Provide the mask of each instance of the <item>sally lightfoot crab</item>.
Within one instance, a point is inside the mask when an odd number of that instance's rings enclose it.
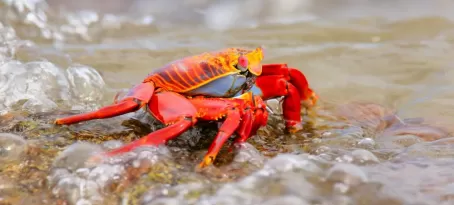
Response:
[[[222,119],[223,122],[200,166],[203,167],[212,164],[223,145],[236,131],[238,138],[236,138],[235,143],[241,143],[245,141],[262,126],[266,125],[268,116],[266,109],[266,105],[259,96],[253,96],[251,92],[246,93],[236,98],[207,98],[203,96],[189,97],[189,98],[177,93],[166,91],[159,91],[153,95],[147,108],[152,115],[166,126],[139,139],[119,148],[107,152],[98,157],[107,156],[112,156],[130,151],[142,145],[157,145],[164,144],[170,140],[178,136],[194,125],[199,121],[217,121]]]
[[[283,112],[287,131],[294,132],[302,129],[300,112],[302,106],[308,108],[315,104],[317,97],[309,86],[306,78],[301,72],[293,68],[288,68],[286,64],[267,64],[262,66],[261,62],[264,57],[263,48],[259,47],[254,50],[249,50],[237,48],[229,48],[216,52],[210,52],[184,58],[170,63],[148,75],[142,83],[137,85],[130,90],[123,99],[117,101],[113,104],[92,112],[80,114],[56,120],[55,124],[71,124],[87,120],[108,118],[135,111],[146,106],[153,116],[168,126],[130,144],[126,145],[108,153],[109,156],[128,151],[144,144],[154,145],[164,143],[169,139],[177,136],[195,123],[199,118],[203,120],[224,120],[224,123],[201,165],[205,166],[211,164],[214,159],[214,153],[237,128],[242,132],[243,127],[252,127],[249,132],[238,139],[244,140],[255,133],[258,128],[266,123],[267,112],[263,110],[262,101],[283,96]],[[242,111],[246,105],[251,108],[252,114]],[[232,125],[233,121],[241,121],[240,125]],[[237,114],[231,110],[240,110]]]

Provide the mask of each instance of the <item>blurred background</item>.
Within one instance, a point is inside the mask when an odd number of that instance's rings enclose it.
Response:
[[[162,0],[0,0],[0,127],[2,132],[15,133],[15,137],[0,132],[0,169],[0,200],[10,200],[11,204],[39,204],[50,198],[66,201],[70,204],[98,204],[106,197],[116,202],[127,199],[141,204],[348,204],[451,204],[454,194],[452,136],[454,116],[454,1],[446,0]],[[129,115],[108,120],[95,121],[57,129],[50,124],[55,117],[95,109],[110,103],[117,92],[126,90],[143,79],[152,70],[181,57],[233,46],[252,48],[263,46],[267,49],[264,63],[285,63],[302,71],[320,98],[311,130],[299,135],[284,135],[274,119],[260,134],[250,139],[248,148],[238,152],[234,161],[211,171],[207,180],[191,170],[201,155],[191,149],[205,133],[196,131],[188,135],[191,146],[185,143],[158,167],[170,171],[173,180],[152,174],[165,171],[143,169],[149,174],[130,184],[135,184],[126,193],[101,191],[125,172],[124,164],[75,169],[74,165],[83,154],[96,149],[87,145],[83,149],[71,147],[73,142],[108,138],[104,148],[145,135],[121,124]],[[156,150],[147,155],[154,167],[160,155]],[[26,153],[25,160],[6,165],[5,159],[21,159],[17,153]],[[35,149],[25,152],[25,145],[34,144]],[[175,164],[185,164],[177,169]]]
[[[450,80],[451,71],[453,2],[446,0],[423,1],[417,0],[378,1],[374,0],[350,0],[332,1],[290,0],[274,1],[270,0],[220,1],[190,0],[108,0],[91,1],[47,0],[2,0],[0,6],[1,34],[6,47],[1,51],[7,56],[14,56],[21,60],[52,59],[52,63],[83,64],[92,67],[101,73],[109,88],[117,89],[126,88],[139,81],[152,69],[172,60],[191,54],[233,46],[253,48],[262,45],[269,48],[265,62],[285,62],[302,70],[325,101],[337,101],[368,100],[396,108],[405,115],[410,116],[416,109],[420,115],[443,118],[446,113],[454,114],[448,102],[452,101],[449,93],[441,90],[453,85]],[[0,103],[5,108],[10,107],[16,100]],[[94,103],[106,102],[100,98]],[[31,43],[35,46],[18,46]]]

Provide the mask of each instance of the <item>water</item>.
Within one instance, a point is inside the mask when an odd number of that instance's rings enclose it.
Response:
[[[0,4],[0,168],[0,202],[9,204],[256,204],[452,204],[454,190],[452,173],[454,163],[451,137],[454,112],[453,77],[454,18],[452,1],[399,0],[395,1],[324,0],[320,1],[303,0],[268,1],[142,0],[130,1],[2,0]],[[117,147],[151,131],[149,127],[130,119],[133,114],[65,127],[53,127],[52,120],[75,112],[91,110],[111,103],[115,94],[139,82],[153,69],[178,58],[202,52],[234,46],[253,48],[262,45],[267,48],[265,63],[285,63],[302,70],[321,99],[314,116],[308,117],[308,132],[295,135],[283,135],[280,117],[272,117],[268,125],[233,154],[222,153],[216,166],[200,173],[193,171],[210,142],[210,131],[197,129],[190,130],[169,146],[142,148],[122,157],[98,164],[90,164],[84,160],[97,149]],[[149,119],[139,112],[139,119],[146,123]]]

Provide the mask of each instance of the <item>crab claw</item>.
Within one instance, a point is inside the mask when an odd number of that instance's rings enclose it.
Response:
[[[307,95],[307,98],[303,99],[301,102],[304,108],[309,109],[313,108],[317,103],[319,98],[319,97],[313,90],[309,88],[306,95]]]
[[[256,85],[260,90],[262,94],[262,99],[267,100],[279,97],[283,97],[283,113],[287,132],[294,133],[303,129],[301,115],[301,107],[308,109],[314,107],[318,100],[318,96],[316,94],[309,86],[309,84],[306,78],[302,72],[294,68],[290,68],[285,64],[266,64],[262,66],[263,71],[256,81]]]

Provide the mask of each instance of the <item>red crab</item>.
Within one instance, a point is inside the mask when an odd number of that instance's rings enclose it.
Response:
[[[244,142],[249,136],[254,135],[259,127],[266,125],[267,117],[266,106],[262,101],[283,96],[283,116],[286,123],[286,129],[290,132],[295,132],[302,129],[300,112],[302,104],[306,109],[312,106],[317,102],[317,97],[310,87],[305,77],[298,69],[288,68],[286,64],[261,64],[264,54],[263,48],[259,47],[254,50],[249,50],[238,48],[229,48],[215,52],[209,52],[184,58],[170,63],[148,75],[142,83],[137,85],[130,90],[123,99],[113,104],[92,112],[80,114],[56,120],[56,124],[70,124],[95,119],[108,118],[135,111],[147,105],[148,111],[157,119],[168,126],[124,146],[105,153],[110,156],[129,151],[141,145],[155,145],[164,143],[173,138],[178,136],[196,123],[198,119],[203,120],[225,120],[216,137],[200,165],[202,167],[212,164],[219,150],[226,140],[236,131],[240,136],[236,142]]]

